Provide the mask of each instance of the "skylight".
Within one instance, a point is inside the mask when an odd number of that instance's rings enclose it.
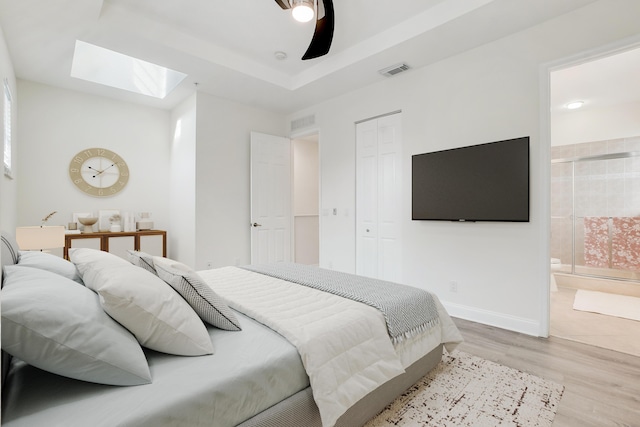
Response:
[[[158,98],[165,98],[187,75],[179,72],[126,55],[82,41],[76,40],[75,50],[72,65],[71,76],[77,78],[108,86]]]

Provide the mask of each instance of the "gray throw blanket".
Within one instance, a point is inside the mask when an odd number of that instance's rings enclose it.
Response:
[[[388,332],[394,344],[428,329],[438,324],[439,320],[437,307],[431,294],[424,290],[391,282],[330,270],[300,264],[286,263],[242,266],[241,268],[327,292],[372,306],[380,311],[383,315],[387,324]]]

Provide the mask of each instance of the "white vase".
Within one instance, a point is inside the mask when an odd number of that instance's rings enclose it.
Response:
[[[131,232],[136,231],[136,227],[135,216],[131,213],[127,212],[123,214],[123,221],[124,231],[127,232]]]
[[[110,232],[121,232],[121,228],[120,224],[112,224],[110,227]]]

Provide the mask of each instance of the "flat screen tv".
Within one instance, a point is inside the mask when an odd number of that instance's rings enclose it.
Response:
[[[529,222],[529,136],[513,139],[415,155],[412,156],[412,220]]]

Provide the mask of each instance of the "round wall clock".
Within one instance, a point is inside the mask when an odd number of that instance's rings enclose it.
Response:
[[[129,178],[129,170],[124,160],[117,154],[112,151],[101,148],[90,148],[82,151],[76,154],[72,159],[69,165],[69,174],[71,179],[76,186],[86,194],[97,197],[104,197],[114,195],[123,189],[127,183]]]

